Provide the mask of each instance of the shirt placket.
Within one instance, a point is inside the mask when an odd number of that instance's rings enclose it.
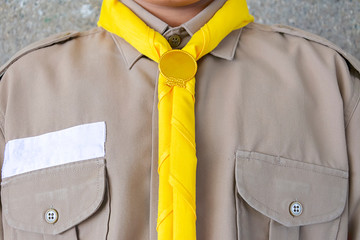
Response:
[[[152,118],[152,151],[151,164],[150,195],[150,213],[149,218],[150,229],[149,234],[150,232],[149,240],[157,240],[157,232],[156,228],[157,224],[158,206],[158,189],[159,185],[158,170],[158,107],[157,109],[158,101],[158,81],[157,77],[156,77],[155,84],[153,105]],[[158,71],[156,76],[159,74]]]

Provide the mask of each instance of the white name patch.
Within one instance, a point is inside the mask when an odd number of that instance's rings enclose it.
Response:
[[[105,157],[105,149],[106,129],[105,122],[97,122],[95,123],[85,124],[58,131],[52,132],[37,136],[8,141],[5,147],[4,163],[2,170],[2,178],[5,178],[32,171],[55,166],[79,161],[101,157]]]

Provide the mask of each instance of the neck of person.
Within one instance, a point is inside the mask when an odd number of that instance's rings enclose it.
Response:
[[[168,24],[172,27],[180,26],[182,24],[186,22],[194,17],[209,5],[213,0],[209,0],[189,1],[191,3],[185,4],[172,4],[156,3],[161,1],[137,0],[133,0],[136,2],[152,14]]]

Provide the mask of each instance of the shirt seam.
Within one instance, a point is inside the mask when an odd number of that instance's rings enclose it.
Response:
[[[98,28],[99,29],[93,28],[92,29],[84,32],[75,32],[67,31],[69,32],[60,33],[58,37],[56,38],[40,44],[23,52],[21,52],[32,44],[36,44],[36,42],[32,43],[18,52],[19,53],[21,53],[19,55],[15,54],[13,58],[12,58],[0,68],[0,78],[4,76],[7,70],[20,59],[25,56],[40,49],[49,48],[63,42],[71,41],[71,40],[96,34],[97,34],[103,31],[102,29]],[[51,38],[51,36],[48,37]]]
[[[251,30],[255,30],[264,32],[268,32],[280,34],[285,34],[289,36],[305,39],[305,40],[322,45],[335,51],[348,61],[354,67],[356,71],[360,73],[360,62],[355,57],[343,50],[335,44],[318,35],[302,30],[297,28],[279,24],[270,25],[266,25],[257,23],[251,23],[243,27]]]
[[[0,130],[2,133],[4,137],[5,140],[4,122],[5,122],[5,115],[1,109],[0,110]]]
[[[346,130],[349,125],[354,115],[354,114],[358,107],[359,106],[360,98],[359,89],[358,91],[359,86],[356,91],[357,91],[357,98],[355,104],[355,105],[352,110],[351,112],[350,110],[349,118],[346,122],[345,127]],[[356,78],[355,81],[357,81]]]

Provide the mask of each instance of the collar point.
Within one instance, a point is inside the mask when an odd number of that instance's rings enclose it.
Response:
[[[231,61],[234,59],[237,47],[239,43],[242,30],[242,28],[233,31],[225,38],[223,40],[210,54],[216,57]]]

